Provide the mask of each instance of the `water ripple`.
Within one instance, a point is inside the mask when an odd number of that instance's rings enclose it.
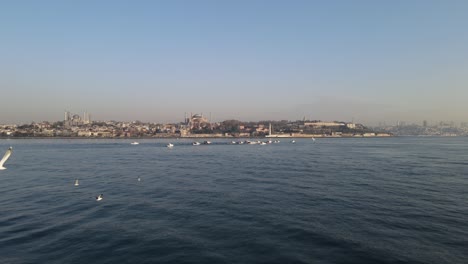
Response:
[[[468,140],[464,138],[391,138],[387,139],[317,139],[315,144],[308,139],[298,139],[296,144],[281,143],[264,146],[252,145],[231,145],[225,140],[213,140],[213,145],[193,147],[188,139],[171,140],[175,145],[174,149],[165,149],[168,139],[143,139],[137,147],[123,140],[0,140],[0,150],[13,144],[16,151],[9,161],[7,170],[1,171],[0,200],[0,263],[237,263],[466,263],[468,242],[466,190],[468,186]],[[94,196],[104,193],[104,200],[96,202]],[[80,187],[72,186],[75,178],[80,179]]]

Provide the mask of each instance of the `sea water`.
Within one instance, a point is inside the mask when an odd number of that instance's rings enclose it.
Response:
[[[283,138],[279,144],[257,145],[232,145],[231,140],[217,139],[210,145],[193,146],[189,139],[143,139],[138,146],[129,144],[135,140],[79,139],[0,139],[0,156],[9,146],[13,146],[13,154],[5,164],[6,170],[0,171],[0,263],[253,263],[468,263],[468,138],[397,137],[393,138],[342,138],[296,139],[295,145]],[[105,199],[96,202],[95,197],[102,193]],[[164,147],[170,142],[175,146],[171,149]],[[79,179],[80,185],[74,186],[75,179]]]

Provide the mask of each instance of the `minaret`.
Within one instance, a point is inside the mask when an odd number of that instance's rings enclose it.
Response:
[[[71,122],[70,119],[71,119],[70,116],[70,112],[66,111],[65,110],[64,117],[64,125],[65,127],[69,127]]]
[[[209,124],[210,129],[212,129],[212,114],[210,111],[210,115]]]
[[[272,126],[270,121],[269,126],[269,135],[271,138],[272,132]]]

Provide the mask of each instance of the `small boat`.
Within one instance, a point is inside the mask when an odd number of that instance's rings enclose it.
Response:
[[[99,201],[103,199],[103,194],[101,194],[96,197],[96,201]]]
[[[192,145],[197,146],[201,144],[198,142],[193,142]]]
[[[261,142],[260,145],[267,145],[267,143],[265,142]]]
[[[293,143],[293,144],[297,142],[294,140],[292,140],[291,143]]]
[[[139,142],[135,142],[137,141],[133,142],[132,141],[131,145],[139,145]]]
[[[204,141],[203,143],[204,145],[208,145],[212,143],[209,141]]]
[[[79,186],[79,181],[80,180],[76,179],[75,180],[74,186]]]
[[[171,143],[170,143],[166,145],[168,149],[169,148],[173,148],[175,146]]]

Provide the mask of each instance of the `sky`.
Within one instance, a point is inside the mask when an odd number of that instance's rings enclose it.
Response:
[[[65,110],[75,113],[89,112],[94,120],[108,120],[160,122],[180,122],[186,113],[201,113],[212,116],[212,121],[236,119],[245,121],[299,119],[352,121],[367,124],[402,122],[468,121],[468,1],[397,0],[393,1],[338,0],[324,1],[249,0],[221,1],[185,0],[165,1],[123,0],[41,1],[0,1],[0,124],[63,120]]]

